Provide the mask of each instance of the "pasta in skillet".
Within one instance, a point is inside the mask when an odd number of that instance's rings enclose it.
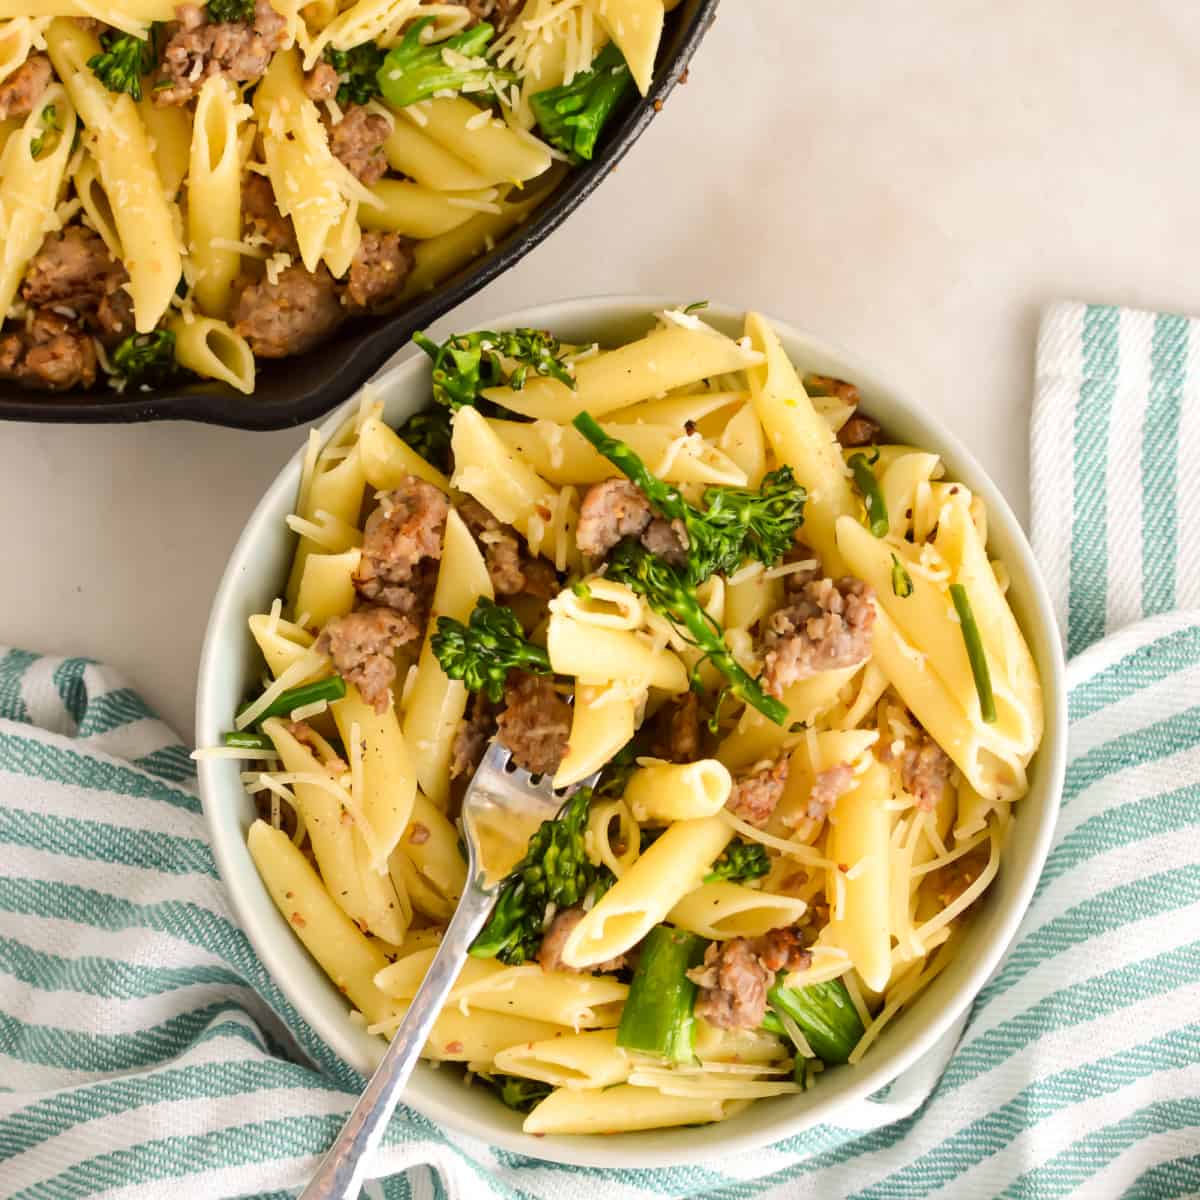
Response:
[[[456,1061],[522,1112],[528,1133],[612,1132],[720,1120],[754,1100],[809,1088],[825,1067],[858,1062],[890,1020],[950,963],[972,908],[994,880],[1044,719],[1037,670],[1005,597],[1004,570],[988,556],[985,508],[929,451],[888,442],[847,381],[798,375],[767,322],[751,313],[740,341],[723,336],[690,312],[667,311],[644,337],[620,347],[572,347],[533,329],[460,335],[434,348],[433,402],[406,442],[383,422],[372,392],[324,448],[311,441],[292,525],[300,537],[287,595],[249,621],[272,681],[241,710],[224,746],[196,753],[245,758],[243,784],[259,803],[249,849],[282,914],[374,1032],[390,1036],[404,1016],[466,883],[456,818],[463,790],[490,739],[500,740],[520,766],[565,785],[601,772],[533,835],[424,1049],[428,1059]]]
[[[535,0],[203,0],[37,0],[36,5],[0,0],[0,373],[0,379],[43,390],[148,389],[199,377],[253,393],[256,361],[303,354],[331,338],[347,319],[388,313],[435,287],[524,221],[562,180],[568,167],[591,159],[607,121],[649,85],[663,30],[664,0]]]

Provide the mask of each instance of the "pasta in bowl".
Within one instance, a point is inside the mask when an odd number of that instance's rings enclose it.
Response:
[[[410,359],[332,421],[268,493],[234,554],[210,622],[198,702],[201,784],[219,863],[257,950],[307,1018],[340,1054],[367,1070],[412,997],[463,882],[453,805],[482,745],[497,736],[522,764],[567,785],[600,771],[598,781],[538,832],[476,945],[426,1054],[461,1066],[416,1078],[408,1100],[436,1120],[525,1153],[571,1162],[664,1165],[774,1140],[864,1099],[942,1037],[994,967],[1030,896],[1051,832],[1062,768],[1061,664],[1049,607],[1020,531],[1001,499],[964,453],[857,365],[755,315],[600,299],[533,311],[442,343],[433,368]],[[619,1153],[577,1133],[623,1131]]]

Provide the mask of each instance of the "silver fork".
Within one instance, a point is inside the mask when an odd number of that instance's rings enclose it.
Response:
[[[380,1141],[435,1022],[465,960],[469,948],[489,916],[503,879],[522,856],[532,835],[578,788],[595,783],[596,775],[556,792],[548,775],[535,779],[511,762],[510,752],[494,742],[488,749],[465,794],[462,812],[468,859],[467,886],[431,964],[385,1054],[335,1142],[327,1152],[299,1200],[347,1200],[358,1195],[372,1153]]]

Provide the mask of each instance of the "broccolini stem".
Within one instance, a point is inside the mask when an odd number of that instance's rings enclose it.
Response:
[[[495,29],[485,21],[440,42],[422,45],[421,34],[434,21],[434,17],[426,17],[412,23],[401,42],[390,50],[377,73],[377,80],[384,98],[395,107],[405,107],[444,92],[460,92],[467,88],[483,89],[490,81],[516,82],[515,73],[497,68],[484,57]],[[450,57],[459,57],[460,62],[451,64]]]
[[[986,653],[978,627],[965,588],[960,584],[950,584],[949,591],[960,622],[962,634],[980,702],[982,720],[986,723],[995,723],[997,715]]]
[[[245,749],[268,750],[273,749],[273,743],[265,734],[243,731],[228,731],[223,734],[222,741],[227,746]]]
[[[908,598],[913,593],[913,585],[911,577],[897,555],[892,553],[891,582],[893,593],[897,598]]]
[[[863,1036],[864,1028],[847,990],[841,980],[836,979],[800,988],[789,988],[779,983],[768,992],[768,1000],[773,1008],[791,1018],[799,1027],[814,1053],[827,1064],[845,1063],[854,1047]]]
[[[530,106],[544,137],[576,161],[591,159],[601,130],[624,96],[633,91],[633,79],[625,59],[615,44],[610,43],[595,59],[588,70],[577,73],[570,83],[533,94],[530,98]]]
[[[642,942],[637,966],[623,1010],[617,1033],[617,1045],[626,1049],[652,1054],[674,1063],[694,1062],[694,1005],[697,989],[685,972],[699,964],[703,956],[705,943],[697,934],[661,925],[651,930]]]
[[[289,689],[280,694],[256,719],[256,725],[272,717],[286,716],[296,709],[322,701],[333,701],[343,698],[346,693],[346,683],[340,675],[334,675],[327,678]]]
[[[700,606],[694,595],[694,589],[677,570],[636,543],[626,540],[619,545],[610,559],[607,577],[625,583],[645,599],[656,612],[684,628],[692,641],[727,679],[732,693],[780,726],[788,722],[788,708],[783,702],[768,695],[759,683],[744,670],[726,646],[721,626]]]
[[[855,483],[863,497],[866,509],[868,530],[877,538],[884,538],[889,531],[890,526],[887,508],[881,487],[865,455],[857,452],[849,458],[848,465],[852,472]]]

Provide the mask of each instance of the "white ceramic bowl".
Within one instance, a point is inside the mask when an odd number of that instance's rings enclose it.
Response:
[[[1044,863],[1056,818],[1064,770],[1066,722],[1062,653],[1049,598],[1026,538],[1006,502],[969,453],[916,406],[855,359],[775,322],[784,347],[799,368],[855,381],[868,411],[894,439],[933,449],[944,456],[949,475],[971,487],[988,505],[991,550],[1009,566],[1012,603],[1039,667],[1046,698],[1045,740],[1030,769],[1030,793],[1020,802],[1000,874],[979,907],[956,958],[908,1010],[891,1023],[860,1065],[829,1070],[808,1093],[757,1101],[747,1111],[716,1125],[597,1138],[528,1136],[521,1132],[520,1119],[483,1089],[464,1087],[457,1071],[418,1066],[404,1101],[440,1125],[535,1158],[600,1167],[659,1167],[713,1159],[773,1142],[828,1119],[858,1125],[865,1098],[905,1072],[951,1030],[997,965],[1017,928]],[[239,765],[226,759],[200,762],[200,786],[217,862],[240,922],[267,968],[294,1006],[336,1053],[363,1073],[371,1072],[383,1045],[350,1021],[346,1002],[291,933],[256,873],[244,841],[254,808],[237,781]],[[247,616],[267,609],[286,579],[294,542],[283,520],[293,506],[301,471],[300,436],[295,453],[251,515],[218,588],[209,622],[198,681],[197,744],[215,745],[249,686],[261,676],[259,653],[245,625]],[[496,317],[482,328],[545,327],[567,341],[617,343],[642,335],[652,322],[652,313],[677,302],[677,297],[600,297],[561,302]],[[396,424],[429,401],[428,358],[414,350],[375,381],[389,423]],[[742,328],[742,312],[711,305],[704,318],[736,337]],[[354,398],[330,415],[320,431],[327,438],[357,402]]]

